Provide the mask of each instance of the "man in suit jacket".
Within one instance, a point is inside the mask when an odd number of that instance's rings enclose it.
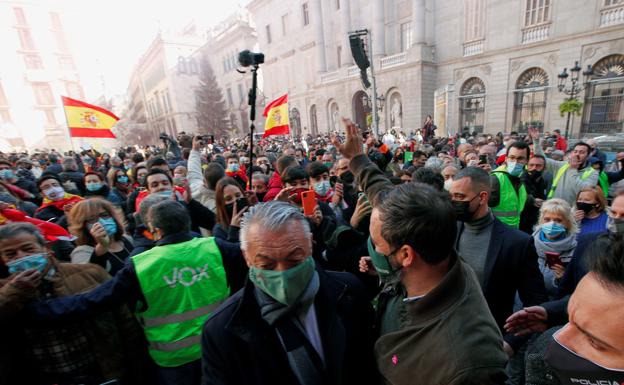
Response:
[[[490,190],[490,177],[484,170],[469,166],[455,176],[449,192],[459,221],[459,230],[456,245],[459,255],[475,270],[491,312],[502,332],[506,318],[512,313],[517,291],[524,306],[531,306],[547,300],[543,279],[538,267],[536,251],[531,236],[518,230],[507,226],[494,217],[488,205]],[[526,339],[503,333],[505,350],[510,357],[523,345]]]

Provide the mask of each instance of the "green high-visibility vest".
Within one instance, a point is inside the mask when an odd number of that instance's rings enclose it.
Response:
[[[566,164],[560,168],[557,172],[553,181],[552,187],[551,188],[547,196],[547,199],[551,199],[553,197],[559,181],[564,174],[569,168],[569,164]],[[581,180],[586,180],[591,175],[594,170],[593,168],[589,167],[581,176]]]
[[[184,242],[155,247],[132,258],[140,286],[148,306],[147,310],[138,314],[142,319],[142,324],[148,343],[149,353],[157,365],[165,367],[176,367],[199,359],[201,355],[200,341],[203,324],[211,313],[230,293],[220,251],[213,237],[208,238],[197,238]]]
[[[609,190],[609,183],[607,174],[603,171],[601,171],[599,175],[599,184],[602,189],[604,193],[605,198],[609,197],[608,196]]]
[[[506,166],[502,166],[491,172],[498,180],[500,188],[500,197],[498,206],[492,208],[493,215],[504,223],[515,228],[519,228],[520,220],[520,216],[525,206],[527,198],[527,193],[524,184],[521,184],[517,193],[507,173]]]

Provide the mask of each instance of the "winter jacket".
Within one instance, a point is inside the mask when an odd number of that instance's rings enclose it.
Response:
[[[20,384],[38,383],[42,380],[53,381],[50,374],[42,373],[36,359],[30,358],[28,341],[23,333],[26,330],[63,335],[63,330],[78,330],[84,333],[95,357],[94,380],[101,382],[118,378],[124,383],[142,383],[139,379],[141,371],[142,357],[146,357],[146,345],[140,328],[125,305],[95,317],[76,318],[64,323],[41,322],[37,319],[22,319],[17,315],[27,301],[42,301],[41,293],[36,291],[29,292],[10,283],[11,276],[0,280],[0,328],[3,332],[3,351],[12,353],[0,362],[0,373],[11,373],[9,377],[1,376],[0,383],[11,384],[11,377],[19,379]],[[45,280],[41,285],[49,283],[54,297],[63,297],[91,290],[111,278],[103,268],[90,264],[83,265],[59,263],[50,260],[57,272],[49,280]],[[26,367],[20,367],[23,363]]]
[[[269,181],[268,185],[268,189],[263,201],[266,202],[273,200],[279,193],[284,187],[280,175],[276,172],[274,172]]]

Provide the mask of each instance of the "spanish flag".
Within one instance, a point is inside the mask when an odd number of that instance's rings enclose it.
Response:
[[[119,118],[109,111],[97,106],[63,96],[62,100],[71,137],[109,138],[117,138],[111,130],[119,119]]]
[[[267,105],[262,116],[266,117],[264,135],[263,133],[263,138],[272,135],[285,135],[289,134],[289,119],[287,93]]]

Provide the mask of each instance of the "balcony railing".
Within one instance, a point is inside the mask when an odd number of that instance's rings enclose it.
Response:
[[[384,69],[392,67],[403,64],[406,62],[407,52],[403,52],[396,54],[388,56],[387,56],[381,59],[381,63],[380,65],[381,69]]]
[[[484,44],[484,40],[480,40],[478,41],[474,41],[466,43],[464,43],[463,48],[463,56],[470,56],[479,54],[483,52]]]
[[[360,70],[358,66],[352,66],[347,69],[347,78],[351,78],[358,77],[360,73]]]
[[[527,44],[544,40],[549,38],[550,23],[545,25],[538,26],[525,28],[522,32],[522,44]]]
[[[600,27],[605,27],[624,23],[624,4],[621,4],[615,7],[608,8],[601,10],[600,23]]]
[[[333,71],[335,72],[330,72],[322,74],[321,74],[320,78],[321,84],[324,84],[334,82],[338,80],[339,80],[339,71]]]

